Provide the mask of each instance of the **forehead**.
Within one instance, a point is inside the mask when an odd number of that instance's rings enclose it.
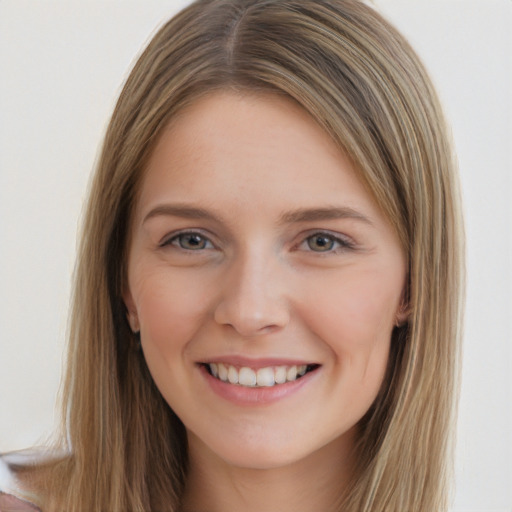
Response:
[[[315,206],[319,199],[325,203],[344,202],[346,207],[355,201],[374,209],[373,202],[359,180],[351,162],[330,137],[305,110],[290,99],[271,94],[244,94],[229,92],[215,92],[199,99],[176,116],[162,134],[149,160],[140,192],[140,205],[148,202],[191,199],[206,203],[225,201],[257,210],[258,205],[275,196],[276,200],[295,202],[297,206]]]

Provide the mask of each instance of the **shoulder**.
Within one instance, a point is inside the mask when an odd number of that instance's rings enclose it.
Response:
[[[33,504],[29,502],[16,497],[10,494],[6,494],[0,491],[0,512],[41,512],[40,509]]]
[[[27,490],[22,484],[17,475],[16,469],[29,466],[36,464],[45,458],[40,452],[28,451],[5,454],[0,454],[0,512],[36,512],[41,510],[33,503],[37,501],[37,496]]]

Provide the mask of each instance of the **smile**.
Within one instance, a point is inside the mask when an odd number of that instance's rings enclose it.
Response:
[[[223,363],[210,363],[205,365],[206,368],[210,374],[217,379],[224,382],[244,387],[271,387],[289,382],[293,382],[299,379],[307,373],[316,369],[319,365],[305,365],[275,366],[263,367],[256,370],[245,366],[238,368],[232,365]]]

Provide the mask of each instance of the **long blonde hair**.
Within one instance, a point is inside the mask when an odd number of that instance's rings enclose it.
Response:
[[[379,396],[360,424],[358,444],[359,464],[351,490],[340,497],[340,512],[439,512],[447,510],[451,457],[451,435],[455,416],[463,276],[463,247],[458,186],[449,138],[438,100],[424,68],[406,40],[375,11],[358,0],[197,0],[162,27],[138,60],[123,89],[108,128],[87,205],[77,267],[64,398],[64,442],[71,454],[47,465],[37,481],[45,511],[178,511],[187,470],[185,429],[155,387],[134,337],[127,324],[123,296],[130,215],[145,164],[162,130],[179,111],[202,95],[218,89],[265,91],[293,98],[325,129],[353,161],[362,180],[397,231],[409,263],[407,301],[410,313],[407,323],[394,330],[387,374]]]

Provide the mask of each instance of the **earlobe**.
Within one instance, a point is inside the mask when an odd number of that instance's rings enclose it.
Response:
[[[409,288],[410,290],[410,284],[408,274],[406,277],[406,282],[403,286],[398,307],[395,316],[394,327],[401,327],[407,323],[411,314],[411,309],[409,297],[410,297]]]
[[[136,313],[129,311],[127,313],[127,319],[131,329],[134,333],[138,333],[140,331],[140,327],[139,323],[138,316]]]
[[[395,320],[395,325],[396,327],[400,327],[407,323],[408,319],[410,315],[410,311],[409,304],[403,300],[402,300],[396,313]]]
[[[123,294],[123,301],[126,307],[127,320],[133,333],[138,333],[140,330],[140,325],[138,316],[136,308],[131,293],[128,291]]]

